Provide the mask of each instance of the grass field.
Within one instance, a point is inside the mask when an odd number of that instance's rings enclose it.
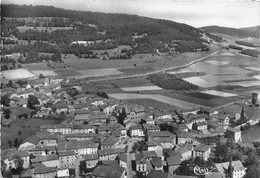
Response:
[[[260,86],[260,81],[259,80],[257,81],[249,81],[237,82],[233,82],[229,84],[235,86],[236,86],[236,85],[244,87],[247,87]]]
[[[159,90],[163,89],[157,86],[140,86],[138,87],[130,87],[120,88],[124,91],[145,91],[155,90]]]
[[[150,81],[143,77],[141,78],[137,78],[121,79],[115,80],[114,79],[113,84],[121,88],[124,87],[128,87],[143,86],[148,86],[153,85]]]
[[[20,30],[18,31],[22,33],[26,31],[27,30],[32,30],[43,31],[47,30],[48,32],[52,32],[58,30],[66,30],[73,29],[73,27],[53,27],[49,28],[48,26],[48,28],[44,27],[35,27],[37,28],[26,26],[18,26],[17,29]]]
[[[69,68],[67,69],[58,69],[54,70],[55,72],[56,73],[61,76],[64,77],[73,77],[78,76],[81,74],[74,69]]]
[[[22,64],[22,68],[24,68],[30,70],[50,70],[50,69],[47,65],[47,63],[46,63],[40,62],[42,63],[36,63],[26,64]]]
[[[260,128],[259,126],[256,126],[252,127],[250,129],[246,130],[241,133],[242,137],[242,141],[247,143],[251,144],[255,141],[256,141],[260,142]]]
[[[229,97],[227,98],[211,95],[205,94],[206,93],[195,92],[189,93],[177,94],[169,92],[165,92],[163,95],[180,100],[182,100],[191,103],[200,105],[206,107],[215,107],[227,104],[228,103],[233,102],[239,100],[243,99],[242,98],[238,96]]]
[[[219,83],[214,81],[208,81],[204,79],[203,79],[200,77],[191,77],[183,79],[184,80],[191,83],[203,88],[207,88],[214,87],[218,85],[219,85]]]
[[[15,70],[10,70],[2,71],[2,75],[7,79],[12,80],[25,79],[32,78],[36,78],[36,75],[35,75],[27,70],[25,69],[13,69]]]
[[[186,109],[192,109],[197,108],[203,106],[199,104],[195,104],[185,101],[170,97],[156,94],[147,95],[143,94],[138,94],[120,93],[115,93],[113,94],[109,94],[110,97],[120,100],[144,99],[150,99],[155,100],[159,102],[160,102],[173,106],[177,108]]]
[[[17,138],[22,141],[26,138],[35,134],[36,134],[36,132],[40,131],[39,129],[31,128],[26,128],[10,127],[2,127],[1,130],[1,147],[4,148],[8,148],[9,146],[8,141],[10,140],[12,142],[12,146],[14,143],[14,139]],[[21,135],[19,137],[18,134],[19,130],[21,133]]]
[[[213,90],[208,90],[206,91],[201,91],[201,93],[212,95],[223,97],[230,97],[237,96],[237,94],[230,93],[224,92]]]
[[[45,76],[57,76],[57,72],[56,74],[53,70],[31,70],[32,73],[38,76],[41,74],[43,74]]]
[[[10,123],[11,127],[17,127],[34,128],[41,128],[39,127],[43,124],[58,124],[62,122],[63,122],[63,120],[53,119],[17,119],[15,120]]]
[[[82,70],[78,70],[76,71],[81,74],[78,76],[76,77],[79,78],[93,77],[108,76],[113,75],[117,75],[124,74],[118,70],[114,68],[108,68],[106,69],[94,69]]]
[[[142,99],[128,100],[126,101],[127,103],[138,104],[142,105],[147,108],[151,106],[152,107],[159,110],[163,109],[166,110],[173,110],[177,109],[177,108],[171,105],[161,102],[151,99],[147,98],[146,99]]]

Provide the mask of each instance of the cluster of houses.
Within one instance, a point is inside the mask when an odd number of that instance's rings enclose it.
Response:
[[[160,111],[153,108],[145,108],[141,105],[135,104],[127,104],[112,100],[99,97],[93,94],[86,94],[82,93],[80,87],[71,85],[80,93],[72,97],[61,86],[62,79],[57,78],[44,78],[46,79],[33,80],[15,92],[11,93],[11,106],[26,108],[27,98],[31,95],[37,96],[39,103],[39,109],[33,117],[37,117],[44,118],[51,114],[65,114],[69,115],[71,119],[65,120],[62,124],[41,125],[40,132],[25,139],[20,145],[18,149],[7,149],[2,151],[1,157],[6,166],[5,169],[9,170],[15,167],[15,162],[18,157],[22,159],[24,170],[20,177],[68,177],[79,172],[83,161],[85,164],[83,173],[95,177],[126,178],[131,171],[134,171],[137,176],[144,177],[186,177],[175,175],[175,171],[180,167],[182,162],[191,158],[199,157],[206,162],[211,157],[214,152],[215,144],[207,144],[201,141],[201,138],[219,136],[224,137],[227,135],[236,142],[242,141],[240,129],[230,127],[230,115],[222,112],[210,112],[203,108],[190,111]],[[233,167],[233,178],[241,178],[245,173],[245,169],[239,160],[233,162],[221,163],[215,164],[215,170],[214,175],[220,177],[224,177],[226,168],[231,164]],[[131,152],[132,148],[129,148],[129,140],[134,141],[144,141],[146,150],[141,151]],[[131,169],[128,162],[132,162],[132,167]],[[204,175],[210,178],[210,175]]]

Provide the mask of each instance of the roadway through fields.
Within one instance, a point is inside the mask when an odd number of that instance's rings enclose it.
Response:
[[[86,84],[91,82],[95,82],[111,80],[122,79],[126,79],[140,77],[147,76],[153,74],[159,73],[161,72],[165,72],[170,70],[174,70],[186,68],[193,64],[194,64],[203,60],[218,53],[220,51],[218,48],[218,50],[204,57],[200,58],[181,66],[173,67],[166,68],[150,72],[149,72],[142,74],[138,74],[126,76],[114,77],[107,78],[95,79],[80,82],[80,84]]]

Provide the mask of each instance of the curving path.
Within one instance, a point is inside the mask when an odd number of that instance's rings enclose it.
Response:
[[[166,71],[179,69],[186,68],[193,64],[201,61],[205,59],[218,53],[220,51],[218,48],[218,50],[204,57],[200,58],[181,66],[173,67],[166,68],[154,71],[141,74],[130,75],[128,76],[113,77],[97,79],[92,79],[87,81],[83,81],[79,83],[81,84],[84,84],[92,82],[105,81],[109,80],[124,79],[132,78],[141,77],[162,72],[166,72]]]

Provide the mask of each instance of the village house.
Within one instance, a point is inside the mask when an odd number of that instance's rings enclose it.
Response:
[[[204,121],[202,122],[195,123],[192,125],[192,129],[198,131],[202,132],[203,134],[204,132],[205,131],[207,130],[207,126],[208,126],[206,122]]]
[[[71,129],[71,133],[73,134],[82,133],[95,133],[95,127],[92,125],[88,125],[82,124],[84,125],[73,125]]]
[[[32,164],[38,163],[42,163],[44,166],[49,167],[53,167],[60,168],[60,163],[58,155],[45,155],[47,156],[38,157],[31,159]]]
[[[142,105],[134,104],[130,104],[128,105],[120,105],[116,107],[114,112],[113,113],[115,117],[117,117],[121,114],[125,114],[126,115],[126,119],[129,119],[136,123],[139,123],[141,120],[142,119],[146,117],[145,111],[143,106]]]
[[[74,140],[78,141],[91,140],[96,137],[99,136],[95,133],[77,133],[73,134],[64,134],[65,139],[70,141]]]
[[[58,169],[57,172],[57,178],[69,178],[70,177],[70,173],[68,168],[61,168],[63,169]]]
[[[96,167],[92,173],[92,177],[95,178],[105,178],[109,177],[110,178],[127,178],[127,174],[126,169],[118,166],[114,166],[98,165],[100,166]]]
[[[180,158],[183,162],[184,160],[188,160],[192,157],[193,149],[193,145],[189,143],[187,143],[183,145],[175,150],[177,154],[178,152],[181,156]]]
[[[122,149],[116,148],[112,148],[108,149],[98,150],[99,159],[102,160],[115,160],[118,156],[118,154],[126,152]]]
[[[68,111],[68,105],[64,102],[58,102],[54,104],[52,108],[53,108],[53,112],[58,113],[56,114],[67,113]]]
[[[172,140],[175,145],[176,141],[176,136],[172,133],[168,131],[158,131],[156,132],[148,132],[148,136],[147,140],[151,140],[153,138],[168,138]]]
[[[99,162],[99,158],[98,154],[92,154],[90,155],[86,155],[85,154],[84,159],[86,162],[86,167],[87,169],[91,169],[97,166],[98,162]]]
[[[160,127],[156,125],[152,124],[142,124],[143,127],[146,134],[149,132],[155,132],[160,131]]]
[[[207,117],[209,116],[205,114],[189,114],[184,118],[185,120],[185,122],[188,128],[189,129],[191,130],[194,123],[205,122]]]
[[[141,178],[141,176],[145,176],[148,175],[153,169],[154,171],[154,169],[150,161],[146,158],[141,155],[141,156],[139,159],[136,155],[136,170],[138,174],[138,176],[139,174]]]
[[[163,161],[160,157],[156,157],[154,158],[150,161],[154,168],[154,170],[159,170],[163,171],[163,167],[167,165],[165,161]]]
[[[129,136],[132,137],[140,137],[138,138],[142,137],[145,137],[144,131],[141,125],[139,124],[140,125],[131,126],[129,129]]]
[[[57,148],[57,149],[59,152],[62,151],[71,150],[75,152],[76,157],[82,157],[87,154],[95,154],[97,153],[98,145],[99,144],[95,143],[91,140],[86,140],[84,141],[72,141],[60,143],[58,143]]]
[[[242,142],[241,131],[239,128],[236,128],[228,127],[226,130],[225,134],[227,137],[232,139],[236,142]]]
[[[115,146],[119,143],[119,139],[113,136],[108,136],[110,137],[106,137],[103,141],[100,142],[101,151],[103,149],[111,148],[115,148]]]
[[[178,169],[180,166],[182,161],[181,160],[179,157],[180,156],[170,156],[172,157],[167,157],[166,161],[167,163],[167,171],[170,175],[174,175],[173,174],[177,168]]]
[[[56,154],[56,150],[55,146],[35,146],[35,148],[29,152],[31,153],[35,156],[37,157],[39,156],[43,156]]]
[[[31,95],[34,95],[34,90],[33,89],[29,89],[27,90],[23,90],[25,91],[18,92],[12,95],[15,96],[22,98],[28,98],[30,94]]]
[[[77,102],[86,103],[87,95],[83,93],[79,94],[73,97],[75,101],[76,100]]]
[[[124,168],[127,169],[128,168],[127,161],[127,154],[126,153],[122,153],[118,155],[119,162],[119,166]]]
[[[225,174],[226,174],[228,169],[230,167],[230,163],[231,164],[233,172],[232,173],[232,178],[243,178],[246,173],[246,169],[243,165],[240,160],[236,161],[228,162],[219,163],[215,163],[215,166],[218,172]]]
[[[6,170],[9,170],[13,168],[16,168],[15,161],[17,159],[21,158],[23,160],[23,164],[22,167],[24,168],[28,168],[30,164],[29,157],[29,152],[27,151],[18,151],[15,149],[9,149],[5,150],[2,150],[1,153],[1,161],[3,161],[6,165]]]
[[[55,167],[38,167],[33,170],[33,174],[32,178],[55,178],[57,175],[57,168]]]
[[[185,145],[183,144],[189,143],[195,145],[201,144],[200,143],[190,132],[182,131],[180,132],[178,132],[176,138],[176,144],[180,146]]]
[[[60,165],[60,168],[74,168],[75,166],[76,159],[75,152],[71,150],[66,150],[58,152],[59,161]]]
[[[196,158],[194,157],[199,157],[203,159],[205,161],[207,161],[210,156],[211,152],[211,146],[203,144],[198,144],[200,145],[195,146],[193,150],[193,157]]]
[[[80,125],[85,123],[92,124],[97,124],[106,123],[108,116],[103,112],[91,112],[93,113],[85,114],[81,115],[77,114],[76,115],[73,122],[74,122],[74,124]]]
[[[57,132],[64,134],[70,134],[71,132],[71,128],[72,126],[68,124],[59,124],[55,125],[49,124],[51,125],[41,125],[40,127],[41,131],[47,131],[54,134],[55,133],[59,133]]]

